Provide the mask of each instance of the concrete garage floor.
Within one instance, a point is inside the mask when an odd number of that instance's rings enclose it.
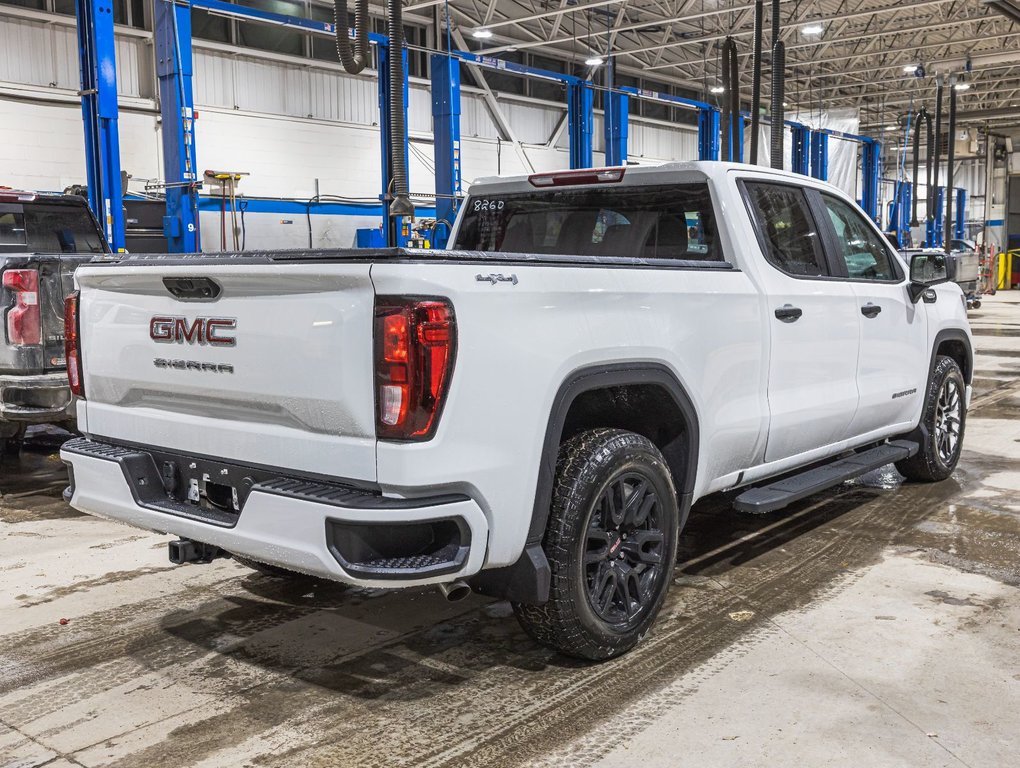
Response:
[[[902,486],[892,467],[806,501],[780,514],[759,518],[740,515],[716,497],[697,504],[683,540],[673,590],[656,628],[637,651],[611,663],[584,667],[533,645],[503,605],[477,598],[451,605],[431,590],[393,593],[343,589],[332,584],[280,582],[251,572],[231,561],[175,568],[166,559],[166,539],[75,513],[59,499],[65,481],[52,438],[37,439],[18,466],[4,468],[0,484],[0,766],[633,766],[1017,766],[1020,739],[1020,295],[1000,294],[971,315],[978,346],[976,390],[960,469],[944,484]]]

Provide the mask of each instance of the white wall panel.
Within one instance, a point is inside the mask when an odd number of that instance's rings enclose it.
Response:
[[[517,102],[501,101],[500,105],[510,124],[518,140],[530,144],[545,144],[549,139],[561,117],[565,114],[565,109],[553,107],[545,107]]]
[[[20,19],[2,18],[0,24],[0,80],[35,85],[45,86],[54,81],[55,77],[52,52],[52,36],[47,25],[38,22]]]
[[[233,57],[217,54],[205,50],[195,49],[193,53],[193,91],[195,104],[201,106],[215,106],[230,108],[235,107]]]
[[[697,160],[697,150],[697,132],[687,127],[668,127],[631,121],[629,128],[629,143],[628,156],[667,161]]]
[[[499,132],[490,114],[482,96],[477,94],[462,93],[461,104],[461,132],[462,138],[473,138],[494,139],[499,136]]]
[[[423,86],[411,85],[409,89],[408,98],[408,128],[410,132],[425,133],[432,133],[431,104],[431,91]]]

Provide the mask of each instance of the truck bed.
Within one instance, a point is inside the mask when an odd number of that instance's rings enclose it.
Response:
[[[95,257],[89,266],[116,265],[150,265],[166,266],[246,264],[307,263],[340,262],[354,264],[377,263],[467,263],[513,265],[537,264],[542,265],[594,266],[640,268],[704,269],[725,270],[734,269],[734,265],[726,261],[581,255],[535,254],[458,250],[424,250],[399,248],[369,249],[342,248],[338,249],[299,249],[183,254],[107,254]]]

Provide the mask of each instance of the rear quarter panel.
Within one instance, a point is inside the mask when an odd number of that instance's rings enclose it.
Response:
[[[765,344],[760,321],[759,294],[742,271],[444,263],[372,265],[372,279],[376,293],[449,297],[455,308],[458,330],[458,350],[449,396],[435,437],[427,443],[405,444],[380,441],[377,445],[378,480],[385,490],[400,494],[431,486],[466,492],[480,501],[491,524],[488,566],[513,563],[522,549],[530,522],[544,437],[557,390],[576,370],[618,363],[657,362],[670,369],[690,396],[699,415],[701,438],[696,496],[715,478],[751,465],[764,419]],[[478,280],[492,272],[516,276],[518,283]]]

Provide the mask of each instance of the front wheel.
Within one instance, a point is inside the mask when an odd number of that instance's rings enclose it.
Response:
[[[567,655],[587,660],[602,660],[621,655],[635,646],[655,620],[668,589],[676,556],[679,521],[678,501],[670,471],[657,447],[643,436],[617,429],[596,429],[576,436],[560,447],[552,504],[543,545],[552,573],[549,601],[542,605],[514,604],[514,610],[523,629],[537,641]]]
[[[897,470],[909,480],[927,482],[941,481],[949,477],[956,467],[961,454],[966,420],[965,396],[966,386],[962,372],[955,360],[946,356],[939,356],[928,384],[922,420],[924,438],[917,454],[910,458],[896,463]]]

